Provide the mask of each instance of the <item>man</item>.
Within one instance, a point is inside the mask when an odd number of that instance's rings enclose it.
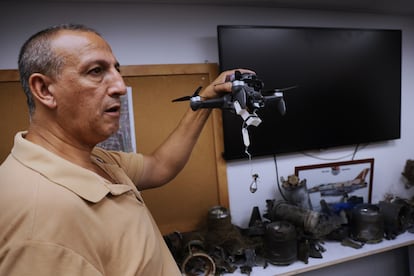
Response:
[[[181,275],[140,195],[140,190],[158,187],[167,183],[183,168],[210,112],[206,109],[196,111],[188,110],[177,127],[162,145],[151,155],[131,154],[107,151],[95,147],[96,144],[106,139],[118,129],[120,112],[120,96],[126,94],[126,88],[119,71],[120,67],[107,42],[95,31],[80,25],[60,25],[42,31],[34,35],[22,46],[19,56],[19,68],[22,84],[29,105],[30,125],[27,131],[18,133],[11,153],[0,168],[0,271],[0,275],[113,275],[117,276],[140,275]],[[218,97],[222,93],[231,91],[231,84],[225,79],[235,71],[228,71],[223,73],[199,94],[205,98]]]

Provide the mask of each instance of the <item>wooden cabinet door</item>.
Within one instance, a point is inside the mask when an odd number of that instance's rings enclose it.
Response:
[[[196,145],[189,161],[181,173],[170,183],[160,188],[144,191],[143,196],[163,234],[175,231],[188,231],[195,230],[204,225],[208,209],[217,204],[229,208],[226,171],[225,163],[221,155],[223,150],[222,141],[222,134],[221,115],[219,110],[214,110],[207,122]],[[189,102],[172,103],[173,99],[193,93],[198,86],[206,87],[217,75],[218,71],[217,64],[178,64],[176,65],[151,65],[125,66],[121,67],[121,72],[125,80],[126,85],[132,87],[132,93],[137,151],[144,153],[150,153],[163,142],[175,127],[189,106]],[[18,81],[17,70],[0,70],[0,110],[2,117],[0,126],[1,136],[0,160],[3,161],[10,151],[15,132],[26,128],[28,124],[28,115],[25,97]]]

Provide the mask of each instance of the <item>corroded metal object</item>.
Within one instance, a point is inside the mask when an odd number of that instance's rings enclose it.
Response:
[[[267,203],[269,212],[266,216],[269,220],[274,221],[287,221],[300,228],[306,233],[310,233],[316,238],[325,236],[335,230],[339,228],[340,221],[334,217],[330,217],[323,213],[311,210],[294,205],[291,204],[285,201],[269,201],[268,199]]]
[[[406,185],[409,186],[414,186],[414,160],[409,159],[407,160],[405,165],[404,170],[402,173],[402,175],[406,178],[408,182]]]
[[[181,266],[181,270],[184,275],[188,276],[197,275],[214,276],[216,271],[216,266],[214,260],[204,251],[203,242],[197,240],[193,240],[188,243],[186,253]]]
[[[354,207],[352,211],[350,221],[352,238],[358,241],[369,243],[377,243],[382,241],[384,236],[384,219],[382,215],[378,206],[373,204],[359,204]]]
[[[218,247],[223,248],[226,253],[230,255],[242,255],[243,251],[246,247],[242,236],[240,232],[231,222],[231,216],[229,211],[225,207],[219,206],[215,206],[210,209],[208,213],[207,224],[207,232],[205,236],[205,240],[208,250],[213,250]]]
[[[291,204],[296,205],[303,208],[311,210],[313,209],[309,195],[307,190],[306,179],[301,180],[295,175],[289,175],[287,179],[281,176],[282,187],[284,191],[283,193],[286,198]]]
[[[407,230],[409,223],[410,216],[410,212],[409,205],[405,201],[401,200],[396,200],[392,202],[382,201],[381,200],[378,204],[380,211],[384,218],[384,225],[385,237],[388,239],[393,239],[400,234]]]
[[[270,216],[271,221],[280,221],[278,220],[288,221],[297,226],[302,227],[305,231],[314,232],[318,225],[319,221],[320,214],[314,211],[305,209],[288,203],[284,201],[275,202],[271,211]]]
[[[292,263],[297,260],[297,238],[295,226],[290,223],[286,221],[278,221],[267,224],[264,239],[264,247],[265,257],[268,262],[275,265],[288,265]]]

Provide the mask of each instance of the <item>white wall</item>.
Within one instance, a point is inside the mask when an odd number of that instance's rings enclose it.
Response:
[[[222,24],[247,24],[270,25],[352,27],[384,28],[403,29],[402,104],[402,137],[398,140],[368,146],[356,154],[356,159],[375,158],[373,193],[373,203],[381,200],[386,192],[410,198],[414,193],[414,188],[407,191],[404,187],[401,172],[407,159],[414,158],[414,129],[410,126],[413,115],[414,89],[414,20],[408,17],[332,12],[242,7],[186,6],[115,4],[34,3],[18,4],[1,2],[0,8],[3,12],[0,18],[0,69],[15,69],[19,47],[27,37],[40,29],[50,25],[65,22],[83,23],[95,28],[108,40],[121,64],[156,64],[218,62],[216,26]],[[275,165],[272,157],[255,159],[251,165],[246,161],[236,161],[228,162],[228,177],[231,211],[234,223],[243,226],[247,223],[253,206],[258,206],[264,212],[266,199],[277,197]],[[347,147],[332,150],[308,152],[324,160],[299,154],[282,155],[277,157],[279,176],[287,176],[293,173],[296,166],[349,160],[354,147]],[[250,193],[248,187],[250,183],[252,169],[259,174],[261,183],[255,195]]]

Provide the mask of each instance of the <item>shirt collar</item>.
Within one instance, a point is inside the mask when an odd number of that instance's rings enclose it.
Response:
[[[129,185],[115,184],[111,184],[97,174],[89,170],[83,168],[62,158],[40,146],[29,141],[23,138],[27,132],[20,132],[15,135],[14,146],[11,153],[17,160],[25,166],[38,172],[55,184],[60,185],[68,189],[84,199],[94,203],[98,202],[104,198],[109,193],[115,195],[119,195],[133,189]]]

